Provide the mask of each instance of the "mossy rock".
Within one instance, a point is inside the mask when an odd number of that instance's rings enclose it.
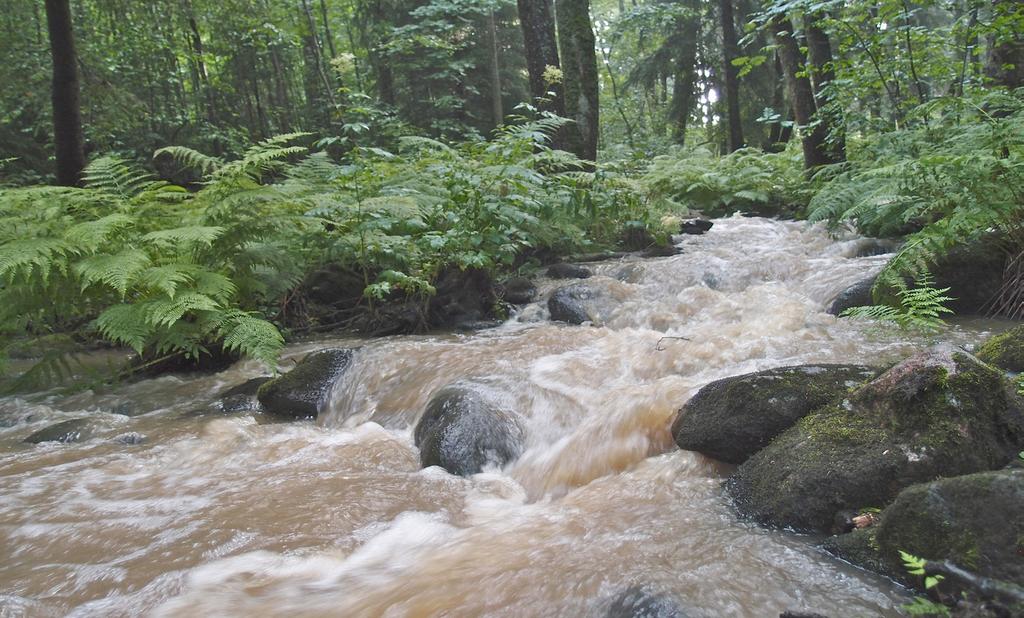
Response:
[[[257,399],[267,413],[282,417],[295,419],[316,418],[328,405],[333,388],[350,366],[354,353],[354,349],[327,349],[308,355],[291,371],[260,386],[257,391]]]
[[[977,357],[983,361],[1007,371],[1018,373],[1024,371],[1024,324],[1013,328],[1003,333],[990,337],[978,350]]]
[[[809,413],[847,394],[849,390],[877,375],[878,370],[866,366],[821,364],[784,367],[724,378],[706,385],[680,409],[672,426],[673,437],[680,448],[699,452],[710,457],[729,463],[739,464],[764,447],[774,438]]]
[[[1024,469],[1007,469],[955,477],[914,485],[903,490],[892,504],[881,513],[879,523],[870,528],[831,539],[824,545],[826,549],[853,563],[901,580],[911,585],[921,585],[917,578],[908,576],[899,556],[901,550],[922,558],[935,561],[949,560],[961,567],[982,576],[1024,585],[1024,493]]]
[[[414,441],[419,450],[422,467],[439,466],[456,475],[467,476],[480,472],[487,465],[502,466],[516,459],[522,451],[525,433],[516,415],[493,404],[471,388],[460,385],[451,385],[443,388],[433,395],[415,428]]]
[[[885,506],[905,487],[939,477],[960,475],[1000,468],[1010,461],[1024,445],[1024,405],[1003,374],[966,353],[943,345],[901,362],[839,402],[807,416],[741,465],[727,483],[727,488],[740,512],[762,523],[805,531],[828,531],[839,511]]]
[[[220,392],[217,396],[216,408],[222,413],[254,412],[260,410],[260,405],[256,397],[259,387],[273,379],[269,377],[257,377]]]

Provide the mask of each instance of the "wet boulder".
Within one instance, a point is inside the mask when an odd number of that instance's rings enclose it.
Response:
[[[877,371],[869,367],[856,365],[831,365],[826,364],[783,367],[725,378],[706,385],[680,409],[672,426],[672,434],[680,448],[695,451],[727,463],[739,464],[764,447],[775,437],[809,413],[843,396],[851,389],[876,375]]]
[[[216,408],[220,411],[226,413],[235,413],[259,411],[261,407],[257,398],[257,391],[264,384],[272,380],[272,377],[257,377],[222,391],[217,396]]]
[[[585,283],[577,283],[557,289],[548,300],[548,307],[552,321],[565,322],[571,324],[581,324],[585,322],[599,322],[599,307],[606,299],[607,294],[602,288]]]
[[[847,309],[854,307],[871,305],[874,303],[872,295],[872,290],[876,277],[869,277],[857,282],[845,289],[830,301],[829,307],[827,311],[829,314],[838,316]]]
[[[531,279],[524,277],[517,277],[506,280],[501,286],[500,291],[500,295],[505,302],[518,305],[530,303],[536,298],[537,292],[536,286]]]
[[[627,589],[614,600],[605,615],[606,618],[685,618],[686,615],[675,598],[668,594],[653,591],[641,586],[634,586]]]
[[[866,257],[871,257],[895,252],[901,244],[899,240],[887,239],[870,238],[863,239],[858,243],[853,256],[857,258]]]
[[[525,433],[516,415],[489,402],[479,393],[465,386],[454,385],[443,388],[433,395],[417,424],[414,433],[415,445],[419,447],[422,467],[439,466],[456,475],[467,476],[480,472],[486,465],[502,466],[516,459],[522,451]]]
[[[701,235],[709,231],[714,226],[713,222],[705,219],[690,219],[682,222],[680,226],[680,234],[697,235]]]
[[[567,263],[558,263],[550,266],[546,272],[547,276],[554,279],[585,279],[592,276],[592,272],[585,267]]]
[[[354,353],[353,349],[326,349],[308,355],[289,372],[260,386],[257,391],[257,397],[264,410],[272,415],[295,419],[316,418],[329,402],[330,395],[335,385],[343,376],[351,364]]]
[[[727,489],[740,512],[764,524],[808,531],[828,531],[839,511],[885,506],[906,486],[940,477],[967,474],[1003,467],[1024,447],[1024,403],[1002,373],[962,351],[942,345],[901,362],[838,402],[807,415],[742,464],[727,482]]]
[[[1003,282],[1004,268],[1006,260],[1006,252],[1002,245],[1002,238],[996,234],[989,234],[973,242],[954,248],[937,260],[930,268],[930,273],[934,276],[936,288],[950,288],[948,295],[954,299],[946,304],[957,314],[974,314],[983,313],[990,301],[999,295]]]
[[[915,584],[917,578],[909,579],[899,554],[901,550],[922,558],[935,561],[947,560],[982,576],[1024,585],[1024,517],[1024,469],[1007,469],[961,476],[913,485],[900,492],[894,502],[882,511],[875,526],[830,539],[823,545],[827,550],[855,564]]]
[[[26,438],[23,442],[31,444],[38,444],[46,442],[70,443],[84,441],[94,437],[101,428],[97,421],[87,418],[80,418],[60,422],[35,432]]]
[[[1024,371],[1024,324],[1011,329],[1003,333],[991,337],[977,350],[977,357],[981,360],[1004,370],[1016,373]]]

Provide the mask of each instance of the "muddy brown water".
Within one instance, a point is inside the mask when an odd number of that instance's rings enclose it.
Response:
[[[549,324],[544,303],[529,305],[500,328],[468,334],[321,341],[289,347],[282,365],[327,346],[361,346],[352,368],[334,394],[330,410],[316,422],[274,423],[259,415],[220,416],[213,407],[214,393],[264,372],[250,361],[214,375],[158,378],[102,393],[0,399],[0,616],[601,616],[619,593],[636,584],[674,597],[689,616],[773,616],[788,608],[840,616],[894,616],[909,597],[892,583],[832,559],[814,547],[815,539],[756,527],[737,519],[720,487],[729,469],[673,445],[668,429],[675,411],[704,384],[721,377],[783,365],[816,362],[891,363],[929,343],[893,329],[831,317],[822,311],[834,293],[879,269],[888,256],[854,258],[865,240],[831,240],[822,229],[795,223],[740,217],[721,220],[703,237],[679,237],[681,256],[596,263],[593,283],[606,292],[597,327]],[[518,462],[465,479],[436,468],[421,470],[410,431],[432,392],[454,381],[472,383],[525,417],[528,445]],[[52,423],[87,415],[99,423],[98,435],[81,443],[25,445],[25,436]],[[967,322],[938,335],[943,339],[970,346],[998,324]],[[122,444],[117,437],[133,432],[146,436],[142,444]],[[545,281],[543,293],[565,283]]]

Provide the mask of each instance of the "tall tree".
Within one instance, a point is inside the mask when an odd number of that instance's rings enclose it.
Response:
[[[776,42],[785,82],[794,116],[800,131],[805,169],[811,169],[832,163],[827,140],[827,126],[821,122],[815,122],[816,108],[813,91],[805,70],[806,60],[794,35],[792,24],[788,18],[776,16],[769,23],[769,27]]]
[[[560,68],[551,0],[517,0],[518,13],[523,35],[530,91],[531,96],[535,99],[549,99],[546,105],[548,110],[560,115],[565,113],[561,83],[549,83],[545,75],[548,67]],[[553,91],[556,96],[548,98],[548,91]]]
[[[46,0],[45,3],[53,67],[52,86],[53,125],[56,162],[57,182],[62,185],[73,186],[80,184],[82,171],[85,166],[84,143],[80,104],[80,84],[69,0]]]
[[[731,152],[741,148],[744,144],[741,116],[740,111],[738,67],[732,63],[739,56],[733,8],[733,0],[719,0],[719,14],[722,32],[722,53],[724,68],[724,90],[727,113],[727,150]]]
[[[834,89],[831,85],[836,77],[830,39],[821,24],[823,15],[819,13],[806,13],[804,17],[804,28],[807,44],[810,73],[818,115],[818,121],[825,125],[828,136],[829,157],[834,162],[845,161],[845,130],[841,107],[835,99]]]
[[[589,0],[559,0],[556,5],[556,19],[558,30],[559,46],[563,78],[566,115],[574,120],[578,135],[578,144],[573,144],[573,151],[582,159],[596,161],[599,132],[599,94],[596,43],[591,21]]]

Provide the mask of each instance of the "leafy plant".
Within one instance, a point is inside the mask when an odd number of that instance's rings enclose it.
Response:
[[[945,295],[950,288],[935,289],[931,274],[924,270],[914,281],[914,287],[910,287],[903,278],[892,281],[896,291],[897,306],[883,304],[856,307],[852,307],[842,312],[841,317],[864,318],[895,323],[900,327],[928,331],[935,331],[943,325],[942,315],[954,313],[944,304],[954,299]]]
[[[898,552],[908,573],[914,575],[924,576],[924,584],[925,590],[930,590],[945,578],[941,575],[928,576],[925,569],[927,561],[902,550]],[[903,605],[902,609],[911,615],[932,616],[950,616],[949,609],[944,605],[932,601],[923,597],[915,597],[911,603]]]

